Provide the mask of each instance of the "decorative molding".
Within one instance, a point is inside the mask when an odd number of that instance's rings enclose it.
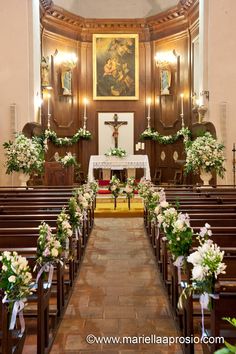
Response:
[[[198,6],[198,0],[180,0],[179,4],[166,11],[154,16],[138,19],[87,19],[69,12],[58,6],[54,5],[52,0],[40,0],[41,10],[41,20],[44,26],[48,29],[57,29],[60,34],[64,35],[66,34],[75,39],[81,36],[81,39],[85,41],[92,41],[91,34],[95,32],[98,33],[122,33],[131,31],[134,33],[139,33],[141,42],[142,41],[150,40],[150,35],[152,40],[155,39],[160,38],[162,33],[167,31],[170,35],[176,28],[183,30],[187,28],[188,22],[188,15],[192,8],[196,8],[196,3]]]

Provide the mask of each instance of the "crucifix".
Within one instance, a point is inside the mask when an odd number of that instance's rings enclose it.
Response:
[[[112,136],[114,137],[115,143],[115,148],[118,148],[118,137],[119,133],[118,131],[119,127],[123,125],[127,125],[128,124],[127,121],[118,121],[118,115],[116,114],[114,114],[113,121],[104,121],[105,125],[108,125],[114,128]]]

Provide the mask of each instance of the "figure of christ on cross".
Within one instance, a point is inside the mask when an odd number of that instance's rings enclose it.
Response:
[[[118,148],[118,137],[119,133],[118,131],[119,127],[123,125],[127,125],[128,124],[127,121],[118,121],[118,115],[116,114],[114,114],[113,121],[104,121],[105,125],[108,125],[114,128],[112,136],[114,137],[115,143],[115,148]]]

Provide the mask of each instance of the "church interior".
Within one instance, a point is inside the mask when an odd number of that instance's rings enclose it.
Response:
[[[177,354],[236,353],[236,187],[236,123],[234,113],[236,106],[234,94],[236,79],[235,62],[236,2],[232,0],[10,0],[0,3],[1,34],[0,77],[0,115],[2,119],[0,137],[0,300],[0,353],[5,354],[78,354],[86,353],[129,354],[138,353]]]

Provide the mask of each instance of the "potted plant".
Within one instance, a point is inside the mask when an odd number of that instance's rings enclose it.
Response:
[[[26,182],[29,178],[29,175],[34,172],[42,172],[44,163],[44,150],[40,141],[38,137],[33,137],[32,139],[28,138],[22,133],[18,133],[16,136],[14,141],[4,142],[3,146],[5,150],[6,162],[6,173],[10,174],[14,172],[20,172],[24,176],[20,176],[21,182],[22,180],[22,185],[26,185]],[[23,177],[27,180],[25,181]]]
[[[224,148],[224,145],[216,141],[208,131],[204,135],[197,138],[192,142],[189,142],[186,146],[186,157],[185,172],[187,173],[191,172],[196,173],[200,173],[200,177],[203,181],[205,185],[209,185],[209,182],[212,177],[212,172],[215,171],[219,176],[223,178],[225,170],[223,165],[225,160],[223,152]]]

